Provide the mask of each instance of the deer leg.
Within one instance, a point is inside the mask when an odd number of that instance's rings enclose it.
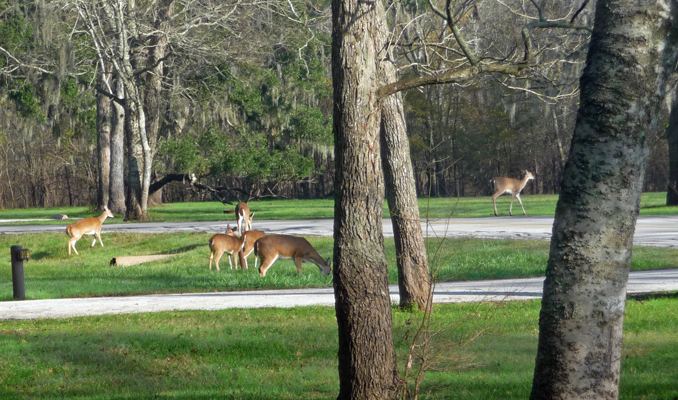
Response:
[[[232,256],[231,253],[227,253],[229,254],[227,255],[231,271],[233,268],[232,262],[231,260]]]
[[[209,270],[213,269],[212,268],[212,264],[214,257],[214,251],[211,251],[209,259]]]
[[[525,216],[526,214],[522,201],[520,197],[520,194],[517,194],[516,196],[519,201],[520,204],[524,214]]]
[[[278,256],[275,257],[271,259],[262,259],[262,264],[260,268],[259,267],[259,272],[261,277],[265,277],[267,271],[273,263],[277,260]]]
[[[298,256],[296,257],[295,258],[295,264],[299,275],[303,274],[302,273],[302,265],[303,257],[299,256]]]
[[[216,270],[220,272],[219,261],[223,254],[223,252],[218,252],[217,255],[216,259],[215,257],[215,262]]]
[[[101,245],[101,247],[104,247],[103,242],[102,240],[99,232],[97,232],[96,235],[96,237],[99,241]]]
[[[498,195],[496,194],[492,196],[494,209],[494,215],[497,216],[498,214],[496,204],[496,200],[501,194]]]
[[[244,255],[244,253],[242,250],[238,252],[239,259],[241,267],[241,269],[242,269],[244,265],[244,269],[248,269],[248,265],[246,255]]]
[[[70,257],[71,253],[71,248],[75,251],[76,255],[79,255],[75,246],[77,240],[70,239],[68,244],[69,246],[68,250],[69,254]]]
[[[514,195],[512,195],[510,206],[510,211],[509,213],[511,217],[512,215],[512,206],[516,196]]]

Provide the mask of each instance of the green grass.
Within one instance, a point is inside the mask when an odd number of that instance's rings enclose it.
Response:
[[[0,390],[3,400],[75,398],[100,399],[334,399],[338,394],[337,353],[337,330],[334,310],[330,307],[305,307],[292,309],[268,309],[183,312],[85,317],[55,320],[3,321],[0,327]],[[435,371],[428,372],[421,391],[424,399],[525,399],[529,396],[537,344],[538,301],[491,304],[448,304],[435,306],[432,328],[439,333],[431,348],[442,353]],[[678,395],[678,312],[678,299],[674,296],[628,301],[619,399],[675,399]],[[402,372],[408,341],[420,315],[394,310],[394,330],[400,367]],[[465,346],[457,344],[482,329],[486,329],[478,339]]]
[[[221,272],[208,269],[210,252],[206,242],[212,234],[187,232],[166,234],[108,233],[102,235],[106,247],[90,247],[91,237],[82,238],[78,243],[79,255],[67,256],[67,235],[59,233],[0,235],[0,248],[8,249],[15,244],[31,250],[31,259],[24,263],[26,296],[30,299],[191,292],[197,292],[331,286],[331,277],[323,277],[318,268],[310,263],[303,264],[302,276],[298,276],[292,260],[277,260],[263,279],[254,268],[254,256],[250,254],[248,270],[231,270],[225,255],[221,261]],[[549,242],[534,240],[431,239],[427,242],[431,267],[439,281],[543,276],[548,258]],[[678,249],[635,246],[632,264],[634,270],[678,267]],[[111,266],[110,262],[114,257],[151,254],[171,254],[170,258],[129,267]],[[0,260],[0,300],[11,300],[13,293],[10,261],[8,256]],[[393,239],[386,239],[387,260],[389,265],[389,282],[398,282],[394,244]],[[307,237],[315,248],[325,258],[332,256],[333,242],[331,238]]]
[[[252,201],[248,204],[255,214],[254,219],[259,220],[320,219],[333,218],[334,206],[334,199],[298,200],[279,200]],[[419,208],[422,219],[431,218],[450,218],[485,217],[494,216],[491,197],[468,197],[466,198],[419,198]],[[199,203],[172,203],[150,208],[148,217],[153,221],[215,221],[224,220],[235,221],[234,215],[225,215],[222,211],[234,209],[234,206],[226,205],[219,202],[201,202]],[[98,214],[85,207],[59,208],[40,208],[0,210],[0,219],[44,219],[56,214],[65,214],[72,218],[90,217]],[[523,195],[522,197],[528,216],[554,216],[558,195]],[[643,193],[640,215],[669,215],[678,214],[678,207],[665,207],[666,193]],[[508,216],[510,196],[499,197],[497,205],[500,216]],[[29,222],[33,224],[68,224],[64,221],[52,221],[50,222]],[[514,205],[514,215],[521,215],[520,204],[516,201]],[[390,216],[386,202],[384,208],[384,217]]]

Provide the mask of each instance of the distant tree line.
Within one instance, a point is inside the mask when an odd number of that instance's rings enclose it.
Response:
[[[261,197],[318,198],[333,195],[334,159],[332,129],[332,84],[330,61],[331,32],[329,2],[247,5],[235,0],[211,8],[198,1],[161,1],[140,5],[125,1],[91,3],[67,0],[49,2],[0,0],[0,208],[89,205],[93,208],[119,200],[113,210],[136,218],[146,209],[139,204],[145,191],[151,203],[218,199],[228,201]],[[537,178],[526,187],[525,193],[557,193],[574,128],[580,77],[589,33],[565,34],[558,53],[542,53],[543,80],[482,78],[472,83],[424,86],[403,94],[417,195],[422,196],[485,196],[491,194],[490,179],[498,175],[518,178],[523,170],[531,170]],[[401,76],[417,76],[449,67],[449,60],[426,53],[436,48],[423,42],[440,28],[440,21],[423,17],[430,9],[418,3],[393,3],[387,13],[392,27],[393,54]],[[482,2],[461,15],[480,43],[492,43],[486,48],[510,50],[517,35],[486,37],[488,27],[503,26],[516,31],[521,26],[515,15],[504,12],[496,3]],[[669,117],[666,109],[656,131],[647,133],[648,167],[643,189],[647,191],[665,191],[669,180],[669,156],[665,130]],[[200,183],[218,191],[200,190],[183,177],[149,193],[151,186],[170,174],[195,175]],[[482,49],[480,56],[498,57]],[[586,22],[591,13],[579,16]]]

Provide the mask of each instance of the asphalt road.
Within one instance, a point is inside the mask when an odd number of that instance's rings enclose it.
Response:
[[[499,239],[503,238],[522,239],[550,239],[554,217],[515,216],[509,217],[436,219],[421,223],[426,237],[466,237]],[[678,248],[678,215],[639,217],[634,238],[634,244],[652,246]],[[186,231],[215,233],[224,232],[228,224],[233,225],[234,221],[198,222],[161,222],[139,223],[118,223],[110,219],[105,222],[102,232],[136,232],[153,233]],[[254,219],[253,229],[262,230],[268,233],[291,234],[302,236],[332,236],[333,226],[333,219],[277,221]],[[34,233],[39,232],[65,232],[65,225],[0,225],[0,234]],[[392,226],[389,219],[384,219],[384,237],[393,237]]]
[[[94,315],[170,311],[175,310],[212,310],[234,308],[289,307],[317,305],[333,306],[334,298],[332,288],[313,289],[179,294],[138,296],[15,301],[0,302],[0,320],[19,319],[60,318]],[[553,217],[498,217],[496,218],[435,220],[421,224],[427,237],[464,237],[489,238],[550,239]],[[521,300],[542,298],[543,277],[537,278],[437,283],[434,299],[435,303]],[[633,243],[652,246],[678,247],[678,216],[639,217]],[[166,232],[183,231],[206,232],[223,232],[229,222],[181,222],[177,223],[106,223],[102,232],[120,231],[125,232]],[[630,273],[628,293],[640,293],[678,291],[678,269],[671,270],[641,271]],[[283,221],[255,221],[253,227],[271,233],[302,235],[332,236],[333,220]],[[34,226],[0,225],[0,234],[47,232],[64,232],[64,225]],[[392,228],[389,220],[384,220],[384,236],[392,236]],[[398,301],[398,285],[391,285],[390,294],[394,302]]]
[[[315,305],[334,306],[333,288],[313,288],[306,289],[174,294],[117,297],[73,298],[65,299],[14,301],[0,302],[0,320],[36,319],[45,318],[63,318],[112,314],[144,313],[149,312],[199,310],[216,310],[236,308],[284,308]],[[437,283],[434,298],[434,303],[447,303],[493,301],[508,301],[525,300],[541,298],[544,277],[537,278],[450,282]],[[657,271],[640,271],[631,273],[628,286],[628,293],[668,292],[678,290],[678,269]],[[397,285],[390,285],[390,295],[394,303],[399,301]]]

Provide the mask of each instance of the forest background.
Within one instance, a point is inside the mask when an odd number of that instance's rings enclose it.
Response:
[[[127,197],[113,210],[135,216],[129,195],[145,181],[140,165],[148,163],[150,203],[213,200],[231,201],[265,197],[320,198],[333,196],[334,163],[332,125],[331,28],[329,1],[136,1],[84,2],[72,0],[44,1],[0,0],[0,208],[83,206],[94,208],[113,201],[114,193]],[[485,76],[465,84],[425,86],[403,93],[417,194],[421,196],[486,196],[492,194],[490,179],[498,175],[519,178],[523,170],[531,170],[537,177],[523,191],[534,194],[557,193],[573,130],[579,97],[578,85],[591,33],[587,30],[560,32],[550,30],[548,35],[563,35],[556,47],[540,53],[541,73],[528,78]],[[450,66],[440,44],[447,33],[432,17],[425,1],[388,2],[391,38],[401,77],[425,75]],[[513,57],[522,27],[535,17],[494,1],[459,2],[470,11],[460,18],[466,33],[473,32],[472,47],[486,58]],[[666,191],[669,172],[667,136],[668,110],[667,106],[661,121],[646,139],[648,163],[644,191]],[[577,4],[568,1],[550,5],[550,15],[570,15]],[[593,5],[578,16],[583,24],[591,26]],[[128,115],[138,109],[141,115]]]

